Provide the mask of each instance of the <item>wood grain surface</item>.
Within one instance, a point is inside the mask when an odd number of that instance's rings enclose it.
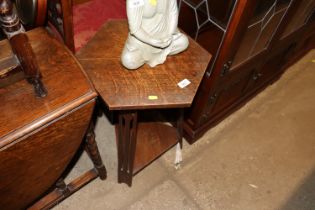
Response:
[[[38,65],[42,74],[42,80],[46,87],[48,92],[48,96],[44,98],[36,98],[33,91],[33,87],[24,80],[18,82],[9,86],[0,89],[0,110],[0,149],[4,146],[12,142],[16,139],[37,128],[89,100],[94,98],[96,94],[93,90],[80,66],[66,47],[48,35],[46,31],[42,28],[38,28],[27,33],[32,47],[34,51]],[[6,51],[10,49],[7,41],[0,42],[1,50],[0,56],[8,55],[8,53],[2,53],[2,49]]]
[[[24,209],[41,196],[54,184],[63,172],[82,142],[82,138],[85,134],[92,111],[94,107],[94,101],[92,101],[84,106],[78,111],[72,111],[56,119],[53,123],[46,125],[42,128],[36,130],[31,134],[24,137],[6,147],[0,149],[0,209]]]
[[[178,135],[177,131],[174,127],[167,125],[163,123],[152,122],[150,123],[139,123],[137,131],[137,141],[136,146],[134,163],[133,172],[135,174],[152,162],[165,152],[168,150],[178,142]]]
[[[120,60],[121,53],[128,34],[128,25],[126,20],[113,20],[107,22],[97,33],[88,44],[79,51],[76,56],[88,74],[99,94],[105,102],[110,110],[145,109],[158,108],[189,107],[191,104],[209,62],[211,55],[190,38],[190,44],[187,50],[177,55],[168,57],[165,63],[154,68],[145,65],[138,69],[133,71],[129,71],[122,66]],[[187,78],[192,83],[184,88],[177,87],[177,83]],[[149,99],[150,96],[154,96],[154,100]]]

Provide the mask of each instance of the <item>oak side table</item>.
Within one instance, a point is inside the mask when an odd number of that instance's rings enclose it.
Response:
[[[190,106],[209,62],[211,55],[190,38],[190,47],[183,53],[173,56],[168,57],[165,63],[154,68],[145,65],[138,69],[133,71],[126,70],[120,63],[120,56],[126,39],[128,34],[128,25],[126,20],[111,20],[104,25],[96,34],[89,43],[80,50],[76,56],[93,83],[99,95],[99,99],[104,102],[109,111],[114,111],[118,112],[118,123],[116,123],[116,135],[118,151],[118,183],[127,183],[130,187],[132,183],[132,177],[143,168],[177,143],[181,143],[182,135],[183,113],[183,109]],[[177,118],[177,122],[175,127],[159,122],[143,120],[150,113],[159,110],[166,110],[168,109],[177,109],[179,114],[174,113]],[[186,79],[191,82],[188,86],[181,88],[176,84]]]

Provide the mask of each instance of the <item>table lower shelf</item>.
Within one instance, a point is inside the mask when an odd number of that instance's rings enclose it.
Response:
[[[176,128],[163,123],[152,122],[148,123],[138,123],[137,141],[135,153],[135,158],[134,163],[133,174],[136,174],[138,172],[168,150],[178,142],[178,136]]]

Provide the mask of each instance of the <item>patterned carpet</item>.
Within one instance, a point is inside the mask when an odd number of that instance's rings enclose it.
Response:
[[[73,11],[74,36],[76,52],[78,50],[89,41],[100,27],[109,19],[125,19],[126,17],[125,0],[91,0],[91,1],[81,4],[74,6]]]

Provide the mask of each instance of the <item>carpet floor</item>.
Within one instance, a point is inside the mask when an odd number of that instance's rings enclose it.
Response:
[[[109,19],[121,19],[126,18],[126,9],[125,4],[126,4],[125,0],[113,0],[115,1],[107,0],[92,0],[85,3],[76,5],[73,8],[73,16],[74,38],[76,51],[78,50],[89,41],[100,27]]]

